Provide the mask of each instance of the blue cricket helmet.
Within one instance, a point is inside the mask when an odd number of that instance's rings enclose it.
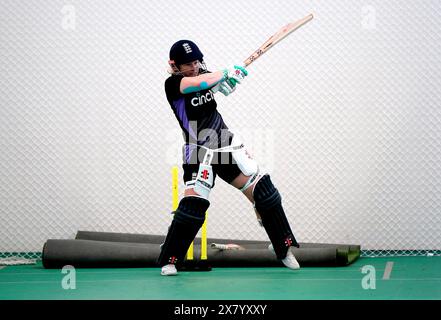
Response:
[[[193,41],[187,40],[179,40],[171,47],[169,56],[171,61],[173,61],[176,66],[198,60],[202,63],[203,61],[203,55],[199,48]]]

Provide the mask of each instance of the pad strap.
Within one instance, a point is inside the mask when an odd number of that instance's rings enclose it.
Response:
[[[245,192],[245,190],[251,186],[254,182],[256,182],[259,177],[259,169],[257,169],[257,172],[250,176],[246,183],[245,184],[241,189],[240,187],[240,191]]]

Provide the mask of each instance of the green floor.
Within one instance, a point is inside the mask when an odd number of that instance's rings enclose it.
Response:
[[[92,299],[171,300],[181,299],[190,300],[249,300],[344,299],[375,299],[379,300],[392,299],[441,299],[441,257],[404,257],[360,258],[350,266],[334,268],[303,268],[295,272],[284,267],[278,268],[218,268],[208,272],[182,272],[176,277],[164,277],[159,275],[159,269],[154,268],[118,269],[76,269],[76,288],[68,290],[62,288],[63,277],[67,276],[59,270],[48,270],[43,268],[41,264],[33,265],[0,267],[0,300],[43,299],[77,299],[88,300]],[[368,265],[375,267],[375,289],[364,289],[362,283],[367,274],[362,272],[363,267]],[[388,280],[384,279],[387,262],[393,263]],[[366,283],[373,284],[371,279]]]

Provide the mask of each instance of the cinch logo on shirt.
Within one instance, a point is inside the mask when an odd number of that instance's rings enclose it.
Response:
[[[211,91],[209,91],[204,95],[198,96],[191,99],[191,104],[196,107],[197,106],[201,105],[214,99],[212,94]]]

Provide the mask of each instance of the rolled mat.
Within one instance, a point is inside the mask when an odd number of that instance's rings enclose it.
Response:
[[[76,235],[75,239],[88,240],[108,241],[113,242],[145,243],[160,244],[164,242],[166,235],[139,234],[122,233],[108,232],[84,231],[78,231]],[[228,239],[212,238],[208,238],[207,241],[209,243],[230,243],[255,245],[268,246],[269,241],[246,240]],[[196,238],[196,242],[200,242],[201,238]]]
[[[160,248],[158,244],[125,243],[101,241],[85,240],[57,239],[49,239],[44,245],[42,255],[42,260],[44,268],[61,268],[67,265],[71,265],[78,268],[100,268],[113,267],[117,268],[142,267],[157,267],[156,261],[160,252]]]
[[[348,265],[358,259],[360,255],[361,246],[353,244],[340,244],[318,243],[307,243],[299,242],[300,250],[309,249],[313,257],[322,254],[323,259],[322,260],[328,263],[329,259],[328,249],[335,250],[336,265]],[[160,244],[164,242],[166,235],[137,234],[109,232],[83,231],[78,231],[76,235],[76,239],[93,240],[117,242],[144,243]],[[242,246],[247,249],[260,249],[267,250],[270,241],[254,240],[226,239],[216,238],[208,238],[207,241],[208,244],[214,243],[225,244],[233,243]],[[306,261],[314,261],[318,266],[320,259],[315,257],[313,260],[305,258]],[[195,244],[200,243],[201,239],[196,237]],[[294,253],[297,248],[292,248]]]
[[[78,231],[76,235],[75,239],[86,240],[106,241],[113,242],[145,243],[158,244],[163,243],[166,237],[165,235],[136,234],[125,233],[107,232],[83,231]]]
[[[61,268],[67,265],[71,265],[77,268],[103,268],[112,267],[117,268],[158,267],[157,261],[160,251],[160,244],[100,241],[75,239],[50,239],[44,244],[42,256],[44,268]],[[206,263],[211,267],[283,267],[282,263],[276,259],[275,255],[266,248],[248,248],[242,244],[243,250],[220,250],[207,247],[208,260],[200,261],[200,245],[194,245],[194,261],[185,260],[183,264],[183,269],[190,269]],[[349,247],[340,246],[339,248],[329,245],[325,247],[290,248],[301,266],[343,266],[351,263],[359,257],[359,253],[351,251]]]
[[[86,231],[77,231],[75,239],[104,241],[117,242],[144,243],[160,244],[164,242],[166,235],[139,234],[108,232]],[[224,244],[231,243],[258,248],[267,248],[270,243],[269,241],[261,240],[248,240],[234,239],[212,238],[207,238],[207,243],[220,243]],[[302,243],[302,246],[306,248],[339,247],[345,248],[349,246],[354,250],[359,250],[361,245],[345,244],[313,243]],[[200,242],[201,238],[196,238],[195,241]]]

